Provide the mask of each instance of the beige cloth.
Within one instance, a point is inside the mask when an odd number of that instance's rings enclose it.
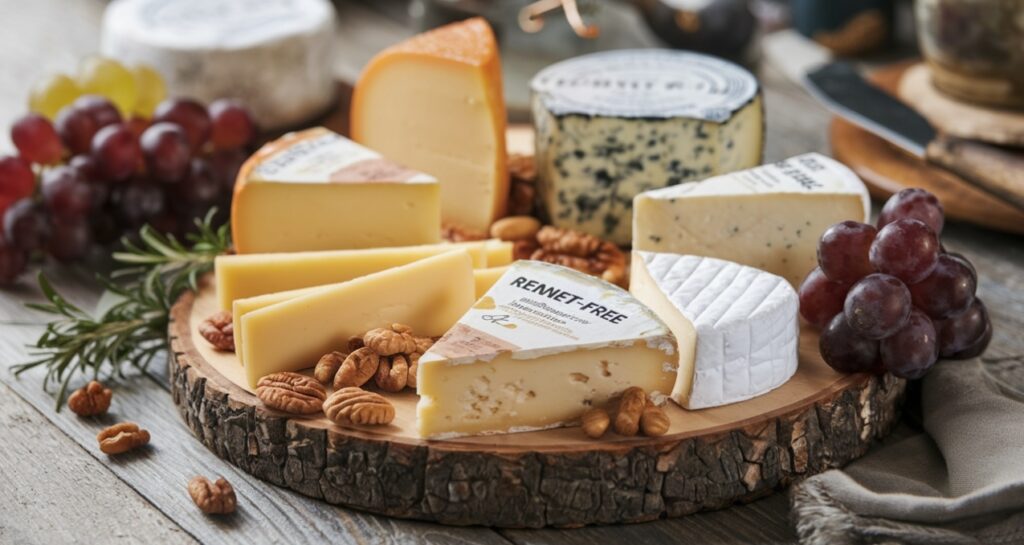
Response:
[[[921,544],[1024,544],[1024,403],[1018,392],[993,376],[981,359],[940,362],[920,383],[920,408],[923,432],[903,428],[903,433],[842,470],[832,470],[806,480],[792,491],[793,517],[802,543],[814,545],[825,544],[896,543]],[[1018,360],[1011,372],[1024,374],[1024,361]]]

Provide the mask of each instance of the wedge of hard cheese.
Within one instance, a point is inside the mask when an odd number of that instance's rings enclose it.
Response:
[[[498,47],[490,26],[483,18],[472,18],[426,32],[384,50],[370,61],[355,86],[351,110],[351,132],[354,140],[381,152],[386,156],[436,177],[441,183],[443,222],[485,232],[492,222],[504,214],[508,192],[505,137],[506,118]]]
[[[235,300],[266,294],[341,282],[456,249],[465,249],[472,256],[474,268],[484,269],[490,266],[511,262],[512,253],[511,244],[494,240],[387,248],[263,254],[223,255],[215,258],[215,278],[218,301],[222,309],[230,310]]]
[[[293,371],[314,366],[322,355],[345,346],[350,336],[363,334],[371,329],[394,323],[407,324],[419,336],[438,336],[449,330],[475,301],[471,256],[464,250],[456,250],[337,284],[314,288],[307,294],[245,313],[240,318],[240,327],[236,331],[244,348],[240,355],[249,385],[253,388],[261,376],[280,371]]]
[[[599,406],[630,386],[641,387],[656,399],[670,392],[676,379],[677,358],[674,339],[665,323],[626,291],[591,276],[563,267],[536,261],[516,261],[489,290],[419,361],[417,387],[420,398],[417,408],[418,434],[431,438],[537,430],[576,423],[588,407]]]
[[[501,266],[474,270],[475,292],[478,299],[484,296],[487,292],[508,269],[508,266]]]
[[[820,154],[808,153],[779,162],[694,182],[641,193],[634,200],[633,249],[715,257],[759,268],[784,277],[794,286],[798,286],[817,263],[816,250],[819,237],[830,225],[846,220],[867,221],[870,215],[870,201],[866,187],[854,173],[842,164]]]
[[[235,187],[232,208],[232,232],[235,249],[239,254],[404,246],[435,243],[440,241],[440,187],[434,178],[392,162],[372,151],[324,128],[316,128],[286,135],[265,145],[241,167]]]
[[[783,384],[795,373],[798,362],[798,297],[793,288],[781,277],[749,267],[717,259],[673,254],[633,251],[630,292],[665,320],[678,341],[679,351],[678,377],[672,391],[672,399],[685,408],[698,409],[738,402],[763,394]]]

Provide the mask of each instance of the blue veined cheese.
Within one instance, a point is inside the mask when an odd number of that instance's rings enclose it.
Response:
[[[536,261],[522,260],[514,262],[484,295],[418,360],[417,385],[417,425],[420,436],[437,439],[459,436],[531,431],[576,423],[587,409],[602,406],[612,397],[635,385],[643,389],[657,402],[664,401],[676,382],[676,343],[665,322],[625,290],[584,273],[560,266]]]
[[[539,72],[531,82],[538,180],[538,197],[542,212],[555,226],[578,229],[623,245],[631,243],[633,196],[647,190],[666,187],[754,166],[761,163],[764,129],[762,100],[757,79],[745,69],[728,62],[695,53],[664,50],[626,50],[589,54],[555,64]]]
[[[700,182],[645,192],[636,196],[632,246],[634,250],[688,254],[719,258],[759,268],[786,278],[793,285],[797,287],[817,263],[817,243],[824,230],[836,223],[847,220],[866,222],[870,217],[870,201],[867,189],[856,174],[842,164],[817,153],[809,153],[771,164],[708,179]]]

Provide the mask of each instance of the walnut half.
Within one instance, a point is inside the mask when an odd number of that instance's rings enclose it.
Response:
[[[193,501],[204,514],[228,514],[235,511],[237,503],[237,498],[232,486],[224,478],[218,478],[214,483],[202,476],[196,476],[187,484],[188,491]]]
[[[104,429],[97,435],[100,450],[108,455],[119,454],[126,452],[145,445],[150,441],[150,435],[148,431],[140,428],[137,424],[130,422],[122,422]]]
[[[85,386],[75,391],[67,400],[68,407],[75,413],[80,416],[86,417],[99,415],[107,412],[110,406],[112,397],[112,393],[110,389],[105,387],[99,382],[94,380],[90,382]]]

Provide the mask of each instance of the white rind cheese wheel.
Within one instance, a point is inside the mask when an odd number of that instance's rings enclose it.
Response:
[[[535,127],[539,198],[542,210],[553,225],[581,230],[623,245],[630,244],[633,197],[644,191],[683,183],[754,166],[761,162],[764,130],[762,102],[758,82],[750,72],[734,64],[696,53],[653,49],[615,51],[590,54],[560,62],[539,72],[531,82],[533,115]]]
[[[332,43],[335,25],[335,8],[326,0],[263,0],[256,2],[239,0],[115,0],[107,8],[103,22],[101,50],[103,54],[128,63],[146,63],[156,68],[167,81],[169,96],[189,97],[208,103],[218,98],[229,97],[240,99],[250,109],[261,129],[274,130],[303,123],[328,110],[335,100],[335,83],[332,70]]]

